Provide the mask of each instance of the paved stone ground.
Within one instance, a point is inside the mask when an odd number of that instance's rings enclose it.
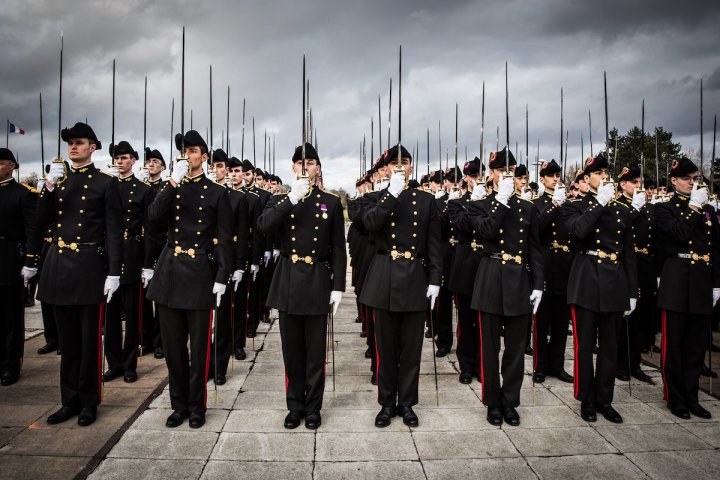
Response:
[[[580,420],[578,402],[572,397],[572,386],[550,379],[533,389],[528,375],[522,391],[521,427],[493,427],[485,421],[486,411],[479,399],[481,385],[474,383],[469,386],[459,384],[455,353],[438,360],[439,407],[436,402],[431,345],[427,340],[423,350],[420,385],[419,428],[409,429],[396,419],[389,428],[379,430],[372,425],[378,409],[375,387],[370,384],[369,360],[364,359],[365,342],[358,336],[359,324],[355,324],[354,294],[346,294],[335,322],[336,393],[332,393],[332,363],[329,363],[322,427],[313,433],[302,426],[291,432],[281,426],[286,413],[280,338],[277,323],[262,326],[248,361],[235,362],[227,384],[219,388],[216,402],[211,388],[206,426],[192,431],[186,424],[172,431],[163,425],[170,411],[167,388],[124,434],[89,478],[98,479],[174,478],[178,479],[273,478],[315,479],[336,478],[401,478],[405,479],[442,478],[641,478],[716,478],[720,469],[720,401],[701,393],[701,403],[715,415],[712,421],[675,419],[664,406],[658,370],[647,368],[659,385],[632,384],[632,397],[627,384],[617,384],[615,406],[625,419],[624,425],[614,425],[601,418],[593,425]],[[571,348],[569,344],[566,367],[571,371]],[[531,359],[526,356],[526,373],[531,371]]]

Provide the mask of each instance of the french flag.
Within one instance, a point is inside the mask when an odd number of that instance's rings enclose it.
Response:
[[[22,135],[25,135],[25,130],[21,128],[10,122],[8,122],[8,133],[14,133]]]

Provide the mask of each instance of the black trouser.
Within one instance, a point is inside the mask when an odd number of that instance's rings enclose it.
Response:
[[[648,330],[648,326],[652,321],[652,316],[655,309],[654,300],[654,296],[650,295],[643,295],[644,291],[638,298],[635,311],[629,316],[620,320],[618,332],[618,343],[617,370],[630,373],[640,369],[641,357],[641,351]]]
[[[670,406],[676,406],[681,405],[686,406],[698,404],[699,376],[704,363],[708,337],[710,333],[711,315],[696,315],[663,310],[662,321],[662,372],[664,384],[664,398]]]
[[[209,349],[211,338],[211,326],[212,310],[193,310],[175,309],[162,305],[158,305],[161,332],[166,363],[168,368],[171,405],[173,410],[194,413],[202,413],[206,411],[207,403],[207,393],[206,386],[209,370]],[[189,338],[190,347],[189,352],[187,347]]]
[[[565,351],[567,340],[567,331],[570,318],[570,313],[565,295],[556,295],[548,294],[543,297],[534,320],[534,340],[533,344],[534,358],[534,371],[546,374],[557,375],[565,370],[564,365]]]
[[[264,305],[262,302],[262,281],[263,269],[261,268],[255,279],[252,279],[252,273],[249,274],[248,309],[248,322],[247,331],[255,332],[259,326],[261,313],[263,311]]]
[[[41,310],[44,332],[43,332],[46,344],[59,347],[59,339],[57,325],[52,305],[41,301]]]
[[[436,344],[438,348],[443,348],[449,351],[453,343],[452,321],[453,313],[453,295],[445,286],[441,286],[438,297],[436,301],[435,307],[432,312],[435,331],[433,332],[437,335]]]
[[[366,340],[366,344],[372,353],[371,358],[371,372],[376,374],[377,368],[377,353],[374,310],[371,307],[363,305],[366,331],[367,335]]]
[[[22,283],[17,285],[7,286],[0,286],[0,374],[7,372],[19,375],[22,365],[24,346],[24,330],[25,288]]]
[[[622,312],[601,313],[586,309],[576,305],[571,305],[571,311],[573,322],[574,348],[574,397],[586,405],[604,405],[611,404],[613,400],[615,378],[617,363],[617,340],[618,322],[622,321]],[[596,341],[599,349],[596,361],[596,368],[593,370],[593,351]]]
[[[156,307],[153,302],[146,298],[147,289],[143,289],[142,308],[142,333],[141,342],[144,349],[149,350],[154,350],[162,347],[159,322]]]
[[[529,319],[529,315],[509,316],[498,315],[484,312],[480,312],[478,316],[480,325],[480,342],[482,394],[482,401],[489,408],[503,407],[507,408],[516,407],[520,404],[520,390],[522,385],[524,373],[524,355],[527,326]],[[504,349],[501,366],[499,365],[500,343],[500,330],[502,326],[504,333]],[[500,381],[500,373],[503,380],[501,388]]]
[[[279,311],[279,322],[285,371],[286,401],[288,410],[305,412],[320,411],[322,407],[325,382],[325,367],[327,336],[327,317],[323,315],[294,315]]]
[[[232,320],[234,313],[234,299],[235,293],[233,289],[234,284],[232,282],[227,286],[225,294],[221,298],[221,302],[217,310],[218,319],[214,326],[214,340],[211,345],[210,360],[210,371],[215,374],[226,375],[229,361],[232,354],[233,340]]]
[[[72,407],[93,407],[99,405],[102,400],[102,326],[104,319],[105,304],[81,305],[64,306],[52,305],[57,324],[62,351],[60,372],[61,394],[63,406]]]
[[[456,353],[461,373],[468,373],[479,377],[480,367],[480,337],[478,317],[478,312],[470,307],[471,301],[471,295],[457,294],[458,310],[457,345]]]
[[[260,309],[261,315],[265,316],[269,321],[270,309],[267,305],[267,299],[272,279],[275,269],[275,260],[271,257],[267,266],[264,266],[264,260],[261,267],[262,275],[262,286],[260,302]]]
[[[133,372],[137,369],[138,347],[140,343],[139,333],[142,328],[142,310],[140,301],[142,293],[141,283],[122,284],[115,293],[107,307],[105,331],[105,354],[108,361],[108,368],[114,371]],[[122,314],[125,318],[125,333],[123,341]]]
[[[234,294],[233,314],[231,319],[232,323],[232,328],[234,339],[232,348],[237,349],[240,347],[244,348],[246,345],[246,335],[248,330],[250,302],[249,297],[251,283],[249,279],[252,276],[246,272],[243,276],[243,278]]]
[[[423,338],[423,326],[425,312],[394,312],[378,309],[374,309],[377,362],[378,373],[377,377],[379,394],[378,401],[382,406],[392,407],[397,405],[411,407],[418,403],[418,390],[420,366]]]

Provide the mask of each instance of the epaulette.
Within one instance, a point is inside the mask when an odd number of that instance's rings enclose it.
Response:
[[[624,207],[629,209],[630,207],[624,203],[617,200],[612,200],[611,203],[622,205]]]
[[[117,177],[106,172],[98,169],[98,170],[100,173],[105,175],[111,178],[113,178],[117,179]]]
[[[40,194],[40,191],[33,187],[29,185],[22,183],[21,184],[21,185],[28,189],[31,192],[35,194]]]
[[[434,194],[430,192],[423,190],[417,190],[420,192],[424,193],[428,195],[432,195],[434,199]]]
[[[332,192],[322,189],[319,189],[323,192],[336,197],[339,198],[339,195],[336,194]]]
[[[248,194],[252,194],[256,196],[257,197],[259,197],[259,194],[251,190],[245,190],[244,193]]]
[[[573,198],[571,199],[567,199],[568,202],[574,203],[582,201],[582,199],[580,198]]]

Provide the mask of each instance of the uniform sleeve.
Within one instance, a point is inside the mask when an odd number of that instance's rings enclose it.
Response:
[[[217,225],[216,237],[218,240],[218,244],[216,250],[217,263],[218,267],[215,279],[215,283],[227,284],[232,275],[234,258],[233,253],[233,240],[235,223],[233,214],[228,197],[228,193],[225,189],[220,196],[218,204]]]
[[[174,195],[180,188],[175,187],[168,182],[166,182],[149,206],[148,211],[148,221],[153,224],[153,228],[159,229],[169,221],[169,214],[172,204]]]
[[[122,256],[122,235],[121,202],[119,193],[117,187],[117,180],[113,178],[109,182],[105,192],[105,226],[106,230],[105,235],[108,252],[108,276],[120,276],[121,272]]]
[[[579,202],[568,202],[563,209],[563,218],[570,235],[578,239],[586,239],[592,232],[599,219],[604,212],[604,207],[594,200],[590,200],[592,203],[583,211],[578,204]]]
[[[234,265],[235,270],[240,270],[247,271],[248,251],[248,239],[250,228],[250,223],[248,223],[248,206],[247,201],[244,195],[238,194],[240,198],[237,208],[236,217],[235,266]]]
[[[441,235],[441,227],[440,212],[435,203],[431,201],[431,213],[429,219],[426,253],[428,260],[428,279],[430,285],[440,286],[442,279],[443,255],[444,250]]]
[[[462,205],[463,200],[453,200],[448,202],[448,214],[450,221],[458,232],[469,235],[473,235],[473,229],[471,221],[470,223],[468,212]]]
[[[26,251],[25,266],[31,268],[36,268],[38,263],[39,241],[40,239],[37,233],[38,229],[36,215],[38,197],[33,193],[28,190],[23,196],[22,201],[22,211],[23,223],[25,230],[25,247]]]
[[[686,242],[690,240],[693,231],[704,219],[703,213],[697,212],[688,206],[685,210],[680,212],[679,218],[673,214],[669,207],[665,205],[657,205],[654,209],[654,218],[656,226],[663,234],[667,235],[675,241],[682,242]]]
[[[154,268],[154,261],[157,257],[155,254],[158,247],[157,232],[153,225],[148,219],[148,211],[153,199],[152,189],[148,187],[143,198],[143,215],[142,219],[143,235],[144,251],[143,268]]]
[[[634,228],[631,221],[627,221],[629,227],[625,229],[623,236],[623,265],[628,282],[629,288],[629,294],[631,298],[638,298],[639,294],[638,282],[637,259],[634,249]],[[632,217],[632,213],[628,211],[628,216]],[[632,206],[630,209],[636,211]]]
[[[543,234],[551,228],[553,222],[557,219],[561,212],[561,208],[557,206],[551,201],[544,204],[538,200],[535,204],[535,208],[537,212],[537,217],[539,233]]]
[[[294,207],[286,195],[281,196],[275,196],[268,201],[257,221],[257,228],[262,235],[269,235],[283,223]],[[263,248],[266,245],[263,239]]]
[[[346,280],[347,260],[345,244],[345,237],[344,218],[342,205],[338,198],[333,218],[333,222],[331,234],[332,250],[332,262],[331,266],[333,274],[333,291],[345,291],[346,285]]]
[[[57,210],[55,207],[57,186],[50,192],[47,188],[43,188],[36,206],[36,227],[41,228],[54,222]]]
[[[377,232],[386,226],[390,220],[391,214],[398,205],[400,201],[386,190],[376,199],[372,197],[367,197],[361,214],[363,223],[368,231],[373,232]],[[439,218],[436,228],[440,228]],[[437,213],[437,208],[434,209]]]
[[[531,210],[531,222],[528,243],[529,241],[528,263],[530,266],[533,288],[533,290],[538,290],[542,291],[544,288],[544,260],[543,249],[540,243],[539,232],[540,224],[539,217],[542,215],[533,207]]]
[[[473,228],[481,238],[491,240],[497,238],[505,216],[510,209],[493,198],[489,200],[488,208],[481,208],[487,214],[471,214],[470,219]],[[480,213],[477,209],[473,213]]]

